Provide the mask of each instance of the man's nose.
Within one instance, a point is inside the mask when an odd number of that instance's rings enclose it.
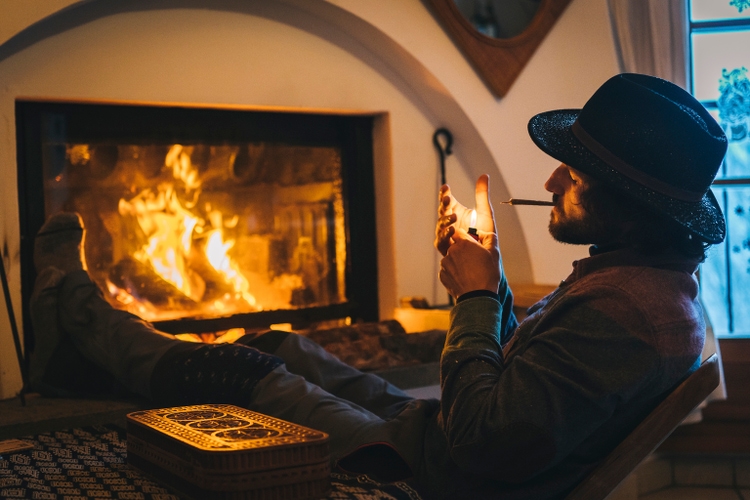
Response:
[[[566,167],[564,164],[560,164],[551,174],[547,181],[545,182],[544,187],[547,191],[556,194],[563,194],[562,184],[560,182],[563,171]]]

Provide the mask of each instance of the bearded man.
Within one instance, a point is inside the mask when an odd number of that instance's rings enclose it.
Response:
[[[695,272],[709,245],[724,240],[725,227],[721,210],[709,188],[726,152],[727,141],[720,127],[692,96],[669,82],[645,75],[621,74],[603,84],[582,109],[549,111],[533,117],[528,125],[531,138],[544,151],[561,162],[544,185],[554,198],[549,232],[561,242],[591,245],[589,257],[574,263],[571,275],[552,293],[533,307],[520,325],[514,316],[512,295],[504,275],[489,193],[489,177],[481,176],[476,185],[477,240],[460,225],[467,212],[445,185],[440,189],[435,245],[443,255],[439,279],[456,300],[440,364],[441,400],[415,400],[372,374],[363,374],[343,364],[302,336],[278,332],[240,339],[235,345],[195,345],[155,332],[152,326],[106,303],[86,273],[81,256],[82,227],[77,216],[65,213],[51,218],[37,236],[35,261],[39,274],[31,306],[35,329],[47,354],[31,360],[37,386],[51,392],[61,376],[55,354],[68,344],[131,390],[161,404],[232,403],[329,433],[333,459],[338,467],[390,479],[412,476],[418,489],[428,498],[546,499],[563,497],[699,363],[705,331]]]
[[[709,187],[726,151],[726,138],[701,105],[676,86],[648,76],[627,74],[612,78],[595,93],[582,110],[557,110],[535,116],[529,123],[529,134],[540,148],[561,162],[544,185],[555,201],[548,227],[553,238],[565,243],[591,245],[589,258],[574,262],[574,271],[555,291],[530,309],[528,318],[518,326],[511,312],[512,297],[502,270],[486,175],[477,182],[478,242],[456,227],[468,210],[457,202],[446,185],[441,189],[436,244],[443,256],[440,279],[457,301],[441,362],[441,418],[453,458],[463,470],[481,471],[525,484],[525,495],[539,485],[564,484],[573,471],[585,469],[631,429],[662,399],[665,392],[698,364],[705,331],[694,274],[709,245],[723,240],[725,228],[721,210]]]

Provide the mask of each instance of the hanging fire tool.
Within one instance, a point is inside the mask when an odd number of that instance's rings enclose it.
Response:
[[[438,128],[433,135],[433,143],[438,152],[440,160],[441,186],[447,184],[445,163],[446,157],[452,154],[453,136],[449,130],[445,128]],[[448,297],[449,305],[454,306],[454,298],[449,294]],[[445,145],[444,149],[440,139],[442,135],[445,141]]]
[[[433,135],[433,143],[438,151],[440,158],[441,186],[447,183],[446,179],[445,158],[452,154],[453,137],[450,131],[445,128],[438,128]],[[444,149],[440,141],[440,136],[445,137],[445,147]]]

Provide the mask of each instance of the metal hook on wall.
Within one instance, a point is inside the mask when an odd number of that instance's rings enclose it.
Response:
[[[445,161],[446,157],[452,154],[453,137],[450,131],[445,128],[438,128],[433,135],[433,143],[438,151],[440,157],[441,185],[446,184],[446,176]],[[441,135],[445,140],[445,146],[444,148],[440,140]]]

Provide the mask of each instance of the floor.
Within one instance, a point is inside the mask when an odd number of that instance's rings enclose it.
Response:
[[[750,500],[750,455],[725,457],[651,457],[614,492],[606,500]],[[52,430],[108,423],[124,424],[126,413],[149,407],[144,400],[87,400],[42,398],[37,395],[28,395],[24,407],[18,398],[0,401],[0,440],[45,432]],[[422,388],[406,389],[416,397],[434,397],[440,391],[436,385]]]
[[[26,395],[24,406],[18,398],[0,400],[0,439],[5,439],[37,434],[50,431],[101,424],[114,423],[124,425],[126,413],[149,407],[144,401],[123,399],[104,400],[44,398],[35,394]]]

